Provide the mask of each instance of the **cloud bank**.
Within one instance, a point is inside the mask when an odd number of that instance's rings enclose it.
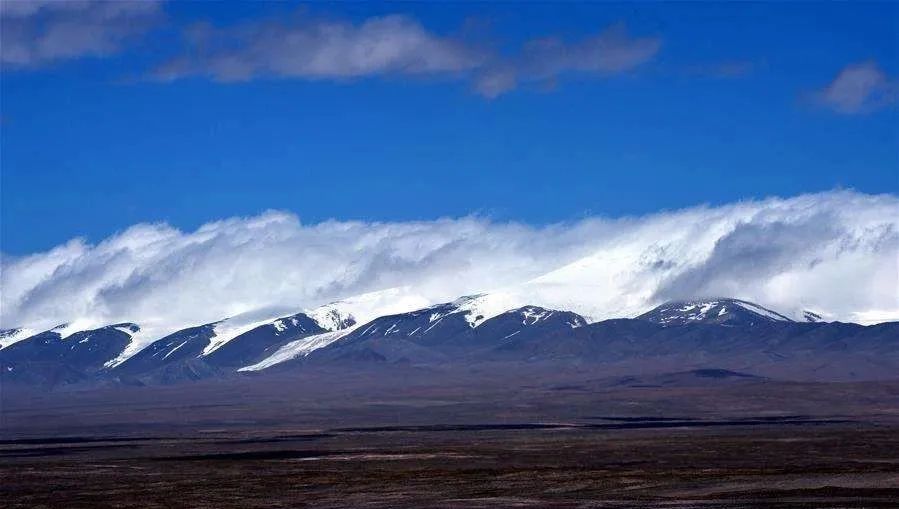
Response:
[[[93,245],[77,238],[46,252],[2,261],[2,328],[23,326],[42,330],[67,321],[98,325],[132,320],[161,333],[267,307],[302,309],[369,291],[406,286],[430,302],[448,301],[463,294],[513,288],[527,296],[528,288],[550,289],[601,319],[643,310],[666,299],[703,296],[734,296],[782,309],[806,308],[828,314],[832,319],[872,321],[899,318],[899,197],[842,191],[780,199],[744,202],[718,207],[701,207],[622,219],[589,218],[578,222],[538,227],[474,217],[415,222],[377,223],[330,221],[306,226],[293,214],[278,212],[213,222],[188,233],[163,224],[139,224]]]

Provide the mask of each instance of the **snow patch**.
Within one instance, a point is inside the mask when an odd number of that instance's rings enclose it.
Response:
[[[2,349],[18,342],[29,338],[38,333],[38,331],[30,328],[15,328],[12,329],[0,331],[0,349]]]
[[[502,338],[504,340],[512,337],[520,333],[522,331],[520,330],[519,330],[507,335]]]
[[[336,331],[329,332],[302,338],[286,344],[281,347],[272,355],[255,364],[238,369],[239,372],[247,372],[260,371],[281,363],[303,356],[308,356],[311,352],[329,345],[355,330],[356,326]]]
[[[785,316],[756,304],[747,301],[737,300],[733,300],[732,302],[737,305],[742,307],[747,310],[774,321],[794,321]]]
[[[521,312],[523,317],[522,324],[527,325],[533,325],[542,320],[550,317],[555,311],[541,308],[531,307],[526,307]]]
[[[426,329],[422,332],[424,333],[428,332],[441,322],[443,318],[441,318],[443,317],[439,318],[434,322]]]
[[[50,331],[59,335],[60,339],[64,340],[79,332],[94,329],[103,326],[92,320],[86,319],[80,319],[68,323],[62,324],[50,329]]]
[[[184,341],[172,349],[167,352],[163,359],[164,360],[166,359],[179,349],[189,342],[190,341],[189,339]]]
[[[465,313],[465,319],[473,329],[486,321],[505,312],[523,306],[515,295],[501,291],[496,292],[463,297],[451,303],[456,307],[455,313]]]
[[[214,336],[210,339],[209,343],[204,349],[201,356],[207,356],[233,339],[260,326],[272,324],[274,320],[268,319],[249,322],[241,321],[236,321],[233,319],[226,319],[213,325]]]

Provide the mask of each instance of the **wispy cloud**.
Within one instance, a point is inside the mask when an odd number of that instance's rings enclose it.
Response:
[[[667,298],[702,296],[735,296],[786,310],[799,306],[829,313],[834,318],[852,320],[874,315],[897,317],[897,253],[899,249],[899,198],[890,195],[872,196],[847,191],[745,202],[718,207],[700,207],[621,220],[597,218],[540,228],[473,217],[416,222],[376,223],[331,221],[307,226],[289,213],[273,212],[250,218],[236,218],[210,223],[188,233],[160,224],[138,224],[93,246],[77,239],[46,252],[2,261],[1,327],[24,326],[39,328],[79,319],[98,324],[133,320],[159,331],[214,321],[258,308],[310,306],[369,291],[406,286],[433,303],[477,292],[519,287],[521,298],[561,307],[572,301],[576,311],[590,313],[596,319],[638,311]]]
[[[875,61],[867,61],[848,65],[841,70],[831,83],[815,94],[818,103],[838,113],[847,114],[855,114],[866,113],[894,105],[899,97],[899,80],[892,78],[885,73]]]
[[[487,97],[495,97],[512,89],[521,83],[549,83],[568,73],[576,73],[600,76],[607,76],[629,72],[654,58],[661,47],[662,42],[659,37],[632,37],[623,24],[616,24],[577,42],[568,43],[557,37],[548,37],[531,40],[524,45],[518,54],[495,62],[483,69],[475,84],[475,90]]]
[[[5,66],[25,68],[34,68],[85,57],[103,57],[118,53],[123,50],[128,42],[144,34],[161,19],[162,13],[159,2],[154,0],[128,1],[85,0],[79,1],[35,0],[7,0],[0,3],[0,56]]]
[[[439,34],[429,30],[413,18],[402,15],[372,17],[360,23],[296,15],[284,20],[255,21],[230,27],[194,26],[185,32],[186,49],[181,55],[153,70],[152,78],[163,81],[172,81],[188,77],[203,77],[223,82],[271,78],[314,80],[345,80],[357,78],[393,76],[437,77],[472,82],[476,93],[492,98],[512,90],[521,84],[554,80],[569,72],[605,76],[628,72],[653,58],[660,48],[661,40],[656,37],[630,37],[623,24],[615,25],[574,43],[567,43],[557,36],[530,40],[505,55],[457,35]]]

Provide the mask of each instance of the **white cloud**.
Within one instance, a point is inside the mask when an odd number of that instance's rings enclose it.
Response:
[[[890,78],[873,60],[849,65],[842,69],[830,84],[817,94],[818,101],[823,105],[839,113],[848,114],[864,113],[895,104],[899,90],[899,82]]]
[[[210,223],[188,233],[164,225],[140,224],[92,246],[76,239],[49,251],[2,261],[2,327],[26,326],[37,330],[75,319],[98,324],[133,321],[160,333],[259,309],[287,306],[296,309],[379,289],[408,285],[431,302],[447,301],[464,294],[510,288],[526,299],[532,289],[534,298],[590,314],[595,319],[632,314],[668,298],[700,296],[735,296],[789,311],[796,306],[824,312],[845,321],[899,316],[899,198],[889,195],[872,196],[851,192],[834,192],[790,198],[743,202],[719,207],[700,207],[620,220],[596,218],[539,228],[472,217],[401,223],[327,222],[305,226],[292,214],[277,212]]]
[[[188,34],[189,55],[174,60],[156,70],[155,75],[160,80],[172,80],[197,74],[220,81],[238,81],[261,77],[283,77],[309,79],[340,79],[389,74],[415,75],[453,74],[470,70],[480,65],[485,57],[483,53],[455,39],[431,33],[414,19],[400,14],[370,18],[358,24],[343,21],[310,19],[295,16],[285,20],[258,21],[230,28],[216,28],[207,25],[194,27]]]
[[[160,2],[152,0],[117,1],[99,0],[7,0],[0,3],[0,56],[4,65],[27,68],[43,66],[61,61],[86,57],[102,57],[120,52],[128,41],[145,33],[161,19]]]

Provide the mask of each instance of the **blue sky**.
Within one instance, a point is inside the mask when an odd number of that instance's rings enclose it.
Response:
[[[540,225],[596,215],[619,216],[751,198],[851,188],[867,193],[899,193],[897,117],[899,9],[895,4],[405,4],[316,4],[309,8],[280,3],[146,3],[143,8],[111,13],[108,3],[64,10],[38,2],[29,8],[3,6],[2,130],[0,134],[0,251],[11,256],[42,251],[76,236],[95,242],[138,222],[165,222],[188,231],[210,220],[277,209],[294,212],[306,223],[332,218],[395,221],[473,214]],[[85,33],[48,29],[67,24],[84,28]],[[281,43],[299,36],[298,48]]]

